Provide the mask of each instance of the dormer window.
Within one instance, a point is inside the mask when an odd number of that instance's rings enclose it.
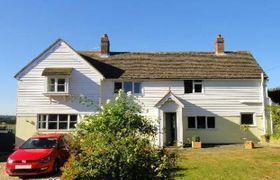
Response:
[[[45,92],[44,94],[48,96],[55,95],[69,95],[69,78],[73,70],[73,68],[47,68],[43,71],[42,75],[47,77],[46,78]]]
[[[68,92],[68,78],[58,77],[60,78],[52,77],[48,77],[47,88],[47,92]]]

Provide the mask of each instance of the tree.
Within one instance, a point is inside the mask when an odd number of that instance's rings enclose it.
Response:
[[[120,91],[114,100],[109,101],[101,109],[98,113],[87,116],[77,127],[76,131],[73,133],[71,143],[71,155],[68,161],[62,169],[63,171],[62,179],[143,179],[166,178],[170,176],[171,170],[175,165],[176,159],[176,154],[168,153],[166,150],[159,148],[152,143],[155,137],[156,129],[151,120],[141,115],[141,107],[134,97],[130,95],[126,95],[123,91]]]

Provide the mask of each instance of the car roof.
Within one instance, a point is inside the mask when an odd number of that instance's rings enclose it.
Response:
[[[63,136],[63,134],[53,133],[51,134],[41,134],[32,136],[31,138],[59,138]]]

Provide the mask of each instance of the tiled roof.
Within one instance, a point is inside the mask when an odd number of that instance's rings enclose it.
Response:
[[[250,52],[245,51],[227,52],[223,55],[217,55],[213,52],[112,52],[108,58],[101,58],[99,52],[95,51],[79,51],[78,53],[93,66],[103,74],[105,78],[112,79],[257,79],[261,78],[261,74],[263,71]]]

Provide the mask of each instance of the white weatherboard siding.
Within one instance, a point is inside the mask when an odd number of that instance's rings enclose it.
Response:
[[[204,93],[190,94],[184,94],[184,80],[147,80],[142,82],[142,86],[143,94],[137,98],[143,103],[146,113],[153,116],[158,116],[158,110],[153,106],[170,90],[184,103],[183,116],[205,115],[230,116],[239,116],[241,112],[253,112],[257,115],[262,115],[262,107],[261,100],[262,102],[261,87],[261,80],[203,80],[204,89]],[[103,103],[109,98],[113,96],[114,81],[106,80],[102,84],[103,91],[102,98]]]
[[[17,116],[34,116],[41,113],[75,113],[82,114],[89,113],[94,111],[93,107],[87,107],[83,105],[76,101],[72,102],[66,99],[61,98],[57,101],[51,102],[49,98],[43,95],[44,90],[45,86],[45,77],[41,75],[43,70],[48,67],[49,68],[61,68],[70,67],[75,69],[73,71],[69,81],[69,90],[72,96],[85,96],[97,102],[98,105],[100,94],[100,81],[102,77],[99,72],[92,67],[84,60],[77,55],[68,45],[61,41],[56,44],[53,48],[46,52],[43,56],[38,59],[37,63],[33,63],[26,73],[22,75],[22,76],[18,82],[17,99]]]

